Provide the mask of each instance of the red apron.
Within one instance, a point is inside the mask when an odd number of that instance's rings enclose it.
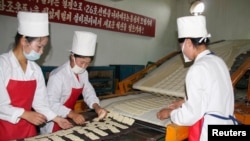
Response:
[[[72,88],[72,90],[71,94],[69,98],[64,104],[65,107],[66,105],[66,107],[71,109],[72,111],[74,108],[74,106],[76,102],[78,99],[78,98],[82,92],[83,88],[75,89],[77,88]],[[63,128],[60,128],[58,124],[54,122],[54,124],[52,132],[55,132],[62,129]]]
[[[235,125],[241,124],[234,116],[230,115],[227,117],[215,114],[211,114],[205,113],[205,115],[198,121],[192,126],[189,129],[189,134],[188,141],[199,141],[200,139],[200,137],[201,133],[204,120],[204,116],[207,115],[217,118],[224,120],[232,120],[232,121],[234,124]]]
[[[7,90],[10,98],[11,104],[12,106],[17,107],[23,108],[27,111],[31,111],[32,104],[36,88],[36,80],[26,81],[24,81],[10,80],[7,86]],[[0,141],[4,141],[17,139],[21,139],[34,136],[38,134],[37,133],[36,126],[23,119],[19,119],[21,120],[16,124],[13,124],[7,121],[3,120],[0,119]]]
[[[194,125],[190,126],[189,129],[188,141],[199,141],[200,140],[201,130],[202,132],[202,127],[204,119],[204,117],[201,118],[201,119],[197,121]]]

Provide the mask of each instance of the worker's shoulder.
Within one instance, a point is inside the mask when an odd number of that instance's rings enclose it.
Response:
[[[65,76],[69,74],[70,73],[69,66],[68,66],[65,64],[62,65],[57,67],[51,71],[50,76],[53,76],[51,75],[56,76]]]

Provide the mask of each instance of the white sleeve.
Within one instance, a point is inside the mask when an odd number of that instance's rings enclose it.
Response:
[[[42,113],[42,114],[46,116],[48,121],[52,120],[53,119],[57,116],[56,113],[55,113],[50,109],[49,105],[47,92],[44,78],[41,70],[38,70],[38,73],[37,86],[34,98],[32,105],[36,112]]]
[[[203,108],[202,104],[204,103],[203,99],[204,94],[202,92],[204,91],[199,91],[200,85],[201,85],[200,82],[201,79],[203,74],[196,68],[195,70],[190,69],[188,73],[187,72],[186,80],[187,96],[187,100],[183,103],[181,107],[171,112],[171,120],[175,123],[179,125],[189,126],[194,124],[197,121],[203,116]]]
[[[24,110],[23,108],[15,107],[10,104],[10,98],[8,92],[6,88],[6,86],[5,82],[10,80],[6,80],[8,75],[4,74],[7,72],[10,73],[10,65],[7,65],[7,63],[4,63],[4,59],[2,58],[0,58],[0,119],[8,121],[14,124],[18,122],[20,119],[19,117],[23,114]]]
[[[63,91],[63,87],[67,87],[63,85],[63,82],[66,80],[62,80],[66,77],[64,76],[60,77],[60,75],[59,74],[49,75],[49,79],[47,83],[47,88],[49,100],[50,105],[51,109],[55,112],[60,116],[64,117],[65,118],[71,110],[72,109],[70,109],[63,105],[64,101],[61,101],[64,99],[62,95]],[[69,86],[69,85],[70,84],[66,85]]]
[[[89,108],[93,109],[93,107],[92,107],[94,103],[96,103],[100,105],[100,101],[96,94],[96,93],[92,85],[89,81],[88,73],[85,74],[88,74],[84,76],[84,83],[85,81],[84,85],[83,92],[82,92],[85,103],[89,106]]]

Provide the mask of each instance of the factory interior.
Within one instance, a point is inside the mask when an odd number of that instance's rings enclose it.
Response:
[[[33,137],[22,139],[22,141],[93,141],[188,141],[189,126],[183,126],[173,123],[170,118],[163,120],[159,120],[156,115],[158,111],[175,101],[185,98],[185,78],[189,69],[192,64],[183,64],[183,56],[177,38],[177,31],[176,18],[184,16],[189,16],[204,15],[206,18],[207,31],[211,34],[209,49],[222,59],[228,67],[234,91],[234,114],[237,120],[246,125],[250,125],[250,25],[250,19],[249,0],[135,0],[32,0],[26,1],[10,0],[2,0],[0,3],[0,40],[1,44],[0,55],[12,48],[16,32],[17,22],[16,16],[18,9],[12,7],[25,6],[32,11],[48,9],[50,17],[50,37],[49,42],[37,64],[41,67],[46,85],[51,71],[64,63],[69,58],[69,51],[71,48],[74,31],[89,31],[97,34],[97,42],[95,56],[93,61],[87,69],[90,82],[95,90],[97,96],[100,100],[100,106],[109,111],[108,115],[102,121],[96,121],[97,114],[84,102],[82,95],[78,97],[76,104],[74,106],[74,111],[83,114],[86,120],[86,124],[82,126],[76,125],[72,128],[48,134],[41,134]],[[126,15],[137,17],[142,22],[141,26],[136,26],[126,20]],[[110,19],[105,15],[95,15],[94,11],[100,11],[105,9],[110,12]],[[122,23],[127,23],[127,30]],[[203,8],[199,7],[199,4],[203,4]],[[136,18],[130,20],[136,22]],[[112,129],[109,125],[112,124]]]

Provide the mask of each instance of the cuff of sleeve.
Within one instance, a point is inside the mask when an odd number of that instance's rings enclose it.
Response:
[[[173,111],[172,110],[170,114],[171,122],[173,118],[172,118],[177,111],[178,110],[174,110]]]
[[[63,109],[65,110],[61,110],[63,111],[61,116],[64,118],[66,118],[69,113],[70,113],[71,109],[67,108]],[[60,116],[60,115],[59,114],[59,116]]]
[[[25,110],[23,109],[18,109],[20,110],[16,110],[10,120],[11,123],[15,124],[19,122],[21,118],[20,118],[22,114],[23,114]]]
[[[54,112],[51,111],[49,112],[45,115],[47,119],[47,121],[51,121],[52,120],[57,116]]]

